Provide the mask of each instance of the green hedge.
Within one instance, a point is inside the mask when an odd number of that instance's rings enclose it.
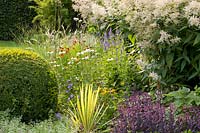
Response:
[[[19,35],[21,31],[19,30],[22,26],[26,26],[25,25],[29,27],[31,24],[32,20],[35,15],[35,12],[31,9],[28,7],[31,5],[33,5],[33,2],[29,2],[29,0],[0,0],[0,40],[12,40],[18,33]]]
[[[46,61],[37,54],[33,52],[25,50],[14,48],[10,49],[5,48],[2,50],[0,50],[0,111],[5,111],[6,109],[10,109],[10,113],[14,116],[22,116],[22,121],[26,122],[38,120],[42,120],[47,119],[51,110],[55,112],[57,108],[58,85],[54,71],[50,67],[47,61]]]

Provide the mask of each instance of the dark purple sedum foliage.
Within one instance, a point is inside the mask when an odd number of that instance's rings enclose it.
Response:
[[[167,133],[179,133],[189,129],[193,132],[195,132],[200,131],[200,108],[198,107],[193,107],[185,108],[182,115],[177,117],[175,117],[175,109],[173,105],[171,105],[168,107],[163,106],[160,102],[153,102],[151,98],[148,94],[149,93],[142,92],[138,91],[140,92],[134,92],[133,94],[125,103],[120,106],[118,110],[119,114],[118,118],[114,122],[114,126],[112,130],[113,133],[127,133],[132,132],[130,133],[141,132],[148,133],[152,132]]]

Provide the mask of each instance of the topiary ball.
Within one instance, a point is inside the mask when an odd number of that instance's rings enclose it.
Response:
[[[31,51],[14,48],[12,49],[5,49],[0,50],[0,111],[5,111],[3,110],[9,109],[11,114],[15,116],[21,116],[23,122],[28,122],[37,120],[41,120],[48,119],[49,111],[55,111],[57,107],[58,86],[55,74],[50,67],[47,61],[46,61],[37,54]]]

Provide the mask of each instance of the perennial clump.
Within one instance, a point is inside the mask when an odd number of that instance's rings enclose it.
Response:
[[[134,15],[128,21],[131,27],[135,29],[138,41],[137,44],[140,48],[142,55],[142,61],[146,62],[146,66],[144,70],[157,73],[159,77],[159,82],[166,86],[167,85],[172,87],[171,85],[179,84],[186,85],[192,88],[199,83],[199,69],[198,65],[199,59],[199,54],[198,49],[200,42],[200,36],[199,17],[200,13],[199,6],[200,2],[196,0],[164,0],[142,1],[144,0],[136,2]]]
[[[200,121],[200,117],[198,116],[200,112],[200,108],[198,107],[185,107],[182,115],[176,116],[176,112],[175,108],[172,104],[168,107],[163,106],[160,102],[153,102],[151,98],[148,94],[149,93],[141,92],[134,92],[132,96],[123,104],[118,108],[119,115],[117,119],[114,123],[113,133],[126,133],[130,131],[133,132],[148,132],[171,133],[175,133],[187,131],[197,132],[200,131],[200,127],[199,123]]]

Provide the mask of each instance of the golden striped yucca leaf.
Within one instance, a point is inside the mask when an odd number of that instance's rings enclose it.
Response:
[[[99,88],[95,91],[94,92],[93,87],[94,86],[86,84],[88,85],[82,85],[82,87],[80,89],[80,97],[77,96],[77,101],[76,106],[71,102],[73,109],[73,111],[71,110],[68,111],[71,117],[71,121],[72,120],[75,127],[79,127],[84,133],[90,133],[94,131],[95,131],[97,123],[98,123],[105,113],[108,107],[104,108],[104,104],[100,105],[98,105],[98,99],[100,88]]]

